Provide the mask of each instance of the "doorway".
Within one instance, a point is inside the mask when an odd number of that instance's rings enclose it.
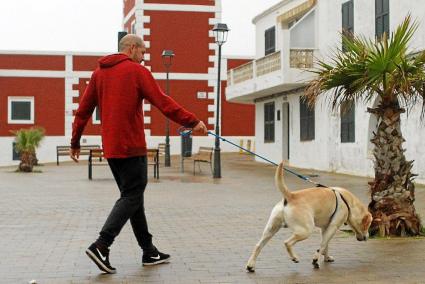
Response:
[[[289,125],[290,125],[289,121],[290,117],[289,112],[289,103],[285,102],[282,106],[282,159],[285,160],[289,160],[290,156],[290,138],[289,140],[290,129]]]

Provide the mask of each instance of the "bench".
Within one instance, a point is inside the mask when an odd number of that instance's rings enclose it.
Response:
[[[88,177],[90,181],[92,178],[93,166],[105,166],[109,164],[104,160],[103,153],[103,149],[91,149],[89,150],[88,169]]]
[[[165,155],[166,143],[159,143],[158,145],[158,149],[159,159],[162,155],[164,158],[164,165],[165,163]],[[159,160],[158,161],[159,163]]]
[[[70,146],[56,146],[57,161],[57,165],[59,165],[59,156],[69,156]],[[99,149],[101,148],[100,145],[81,145],[80,152],[80,156],[84,155],[89,156],[90,154],[90,150],[93,149]]]
[[[194,154],[190,157],[182,157],[183,160],[182,165],[182,171],[184,171],[184,160],[188,160],[193,161],[193,173],[195,176],[195,166],[198,162],[199,171],[201,172],[200,162],[201,163],[209,163],[210,165],[211,173],[213,172],[212,165],[212,158],[213,150],[215,150],[211,147],[203,147],[201,146],[198,151],[198,152]]]
[[[97,166],[108,165],[108,164],[104,159],[103,153],[103,149],[92,149],[89,151],[88,174],[88,178],[92,181],[93,166]],[[147,152],[147,160],[148,166],[153,164],[154,168],[154,178],[159,179],[159,164],[158,149],[148,149]]]

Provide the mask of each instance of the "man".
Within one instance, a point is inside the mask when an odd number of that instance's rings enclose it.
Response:
[[[196,132],[207,134],[207,129],[205,124],[183,108],[161,91],[150,72],[141,64],[146,48],[141,38],[135,35],[129,34],[122,38],[119,44],[119,53],[106,56],[99,60],[99,66],[94,72],[82,98],[75,116],[72,134],[70,156],[74,161],[78,162],[80,150],[80,139],[83,131],[96,106],[100,109],[103,151],[121,193],[103,227],[98,238],[85,252],[101,270],[107,273],[116,273],[116,269],[109,263],[109,248],[129,218],[134,233],[139,245],[143,251],[142,265],[153,265],[170,261],[170,255],[159,252],[152,242],[152,236],[149,232],[144,209],[144,192],[147,182],[146,142],[144,132],[143,107],[142,103],[145,98],[170,119],[186,127],[192,128]]]

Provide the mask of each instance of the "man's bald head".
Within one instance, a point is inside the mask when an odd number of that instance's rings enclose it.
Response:
[[[146,52],[146,48],[142,38],[134,34],[128,34],[122,38],[119,43],[119,52],[126,55],[135,62],[140,63],[143,61],[143,57],[145,52]]]
[[[127,49],[131,47],[133,45],[140,47],[144,46],[143,40],[138,36],[134,34],[128,34],[122,38],[119,43],[119,52],[123,52]]]

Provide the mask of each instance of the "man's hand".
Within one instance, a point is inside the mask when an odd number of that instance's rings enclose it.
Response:
[[[80,153],[80,149],[74,149],[70,148],[70,152],[69,154],[72,160],[73,160],[78,163],[80,161],[78,161]]]
[[[202,134],[207,134],[208,132],[207,128],[203,122],[201,121],[193,128],[193,132],[198,132]]]

